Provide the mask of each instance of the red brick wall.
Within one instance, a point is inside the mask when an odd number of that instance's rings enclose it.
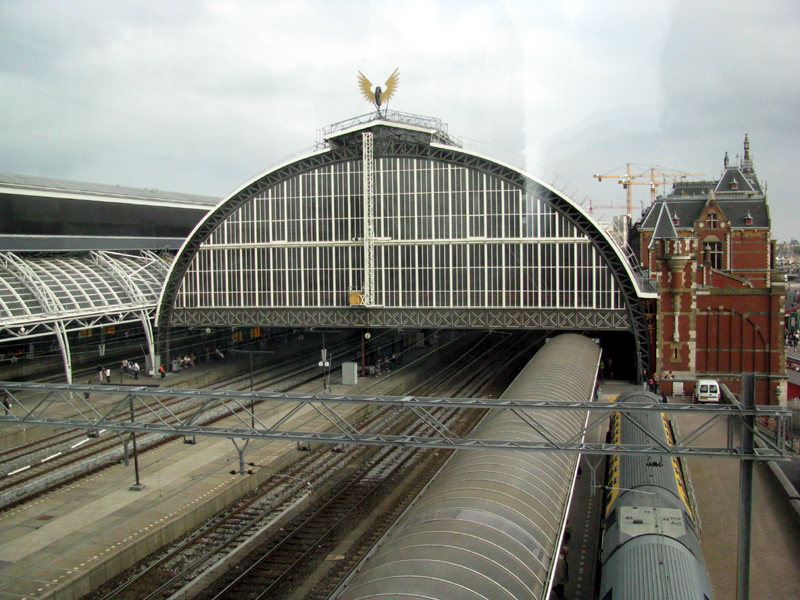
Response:
[[[772,312],[772,300],[767,289],[757,290],[735,290],[743,293],[739,295],[720,293],[699,293],[697,297],[697,349],[696,372],[715,373],[769,372],[772,361],[769,351],[774,323]],[[721,288],[720,292],[733,291]]]

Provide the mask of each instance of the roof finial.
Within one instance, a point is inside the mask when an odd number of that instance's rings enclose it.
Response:
[[[383,91],[379,85],[373,91],[371,82],[359,71],[358,81],[364,98],[375,105],[380,117],[380,111],[381,105],[387,103],[397,89],[399,81],[399,67],[392,74],[386,82]]]
[[[724,168],[728,169],[729,161],[728,153],[726,150],[724,158]]]
[[[746,161],[750,159],[750,145],[749,141],[748,134],[745,135],[744,146],[744,160],[747,160]]]

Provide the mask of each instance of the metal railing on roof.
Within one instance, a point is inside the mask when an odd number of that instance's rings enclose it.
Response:
[[[375,121],[386,121],[428,129],[435,131],[443,142],[458,146],[460,145],[457,140],[449,135],[447,124],[436,118],[395,111],[380,112],[376,111],[327,126],[318,131],[317,138],[317,146],[327,145],[327,138],[336,133]]]

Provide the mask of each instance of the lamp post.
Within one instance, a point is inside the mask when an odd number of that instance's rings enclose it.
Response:
[[[325,369],[323,377],[323,394],[331,394],[330,383],[330,360],[327,349],[323,348],[321,351],[321,360],[317,365]]]
[[[136,438],[136,432],[132,430],[131,435],[133,447],[134,461],[136,483],[128,489],[134,491],[141,491],[145,487],[140,483],[139,469],[138,456]],[[133,401],[135,401],[131,395],[130,409],[131,421],[132,425],[135,420]]]

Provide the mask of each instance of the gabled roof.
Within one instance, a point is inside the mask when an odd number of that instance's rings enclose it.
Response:
[[[649,247],[653,249],[656,239],[675,239],[680,238],[673,223],[667,203],[661,203],[661,205],[658,217],[651,242]]]
[[[768,206],[765,201],[748,201],[736,200],[726,201],[717,199],[717,202],[724,213],[732,228],[741,228],[745,227],[762,228],[766,228],[770,227],[770,220]],[[752,221],[749,225],[746,221],[748,215]]]
[[[711,191],[715,189],[717,182],[713,181],[681,181],[673,184],[673,188],[669,195],[671,197],[697,197],[701,196],[706,197]]]
[[[715,190],[716,193],[749,195],[756,194],[761,194],[761,190],[754,173],[748,179],[739,167],[728,167],[723,174],[721,178],[717,183]]]
[[[655,229],[661,212],[661,206],[668,202],[670,215],[677,220],[676,228],[692,228],[697,216],[701,213],[707,202],[707,198],[680,198],[674,199],[670,197],[660,197],[652,207],[648,211],[641,223],[639,228],[648,229]]]
[[[763,198],[743,199],[723,199],[716,197],[715,201],[726,221],[730,223],[731,228],[770,228],[770,220],[768,206]],[[672,217],[677,218],[676,229],[687,228],[693,228],[708,202],[708,198],[675,198],[669,196],[659,198],[637,227],[644,229],[656,229],[662,205],[667,204]],[[745,219],[750,215],[752,222],[748,224]]]
[[[694,224],[701,216],[705,208],[712,199],[731,228],[769,228],[771,224],[766,196],[760,185],[756,176],[750,151],[749,139],[746,134],[744,144],[744,154],[738,164],[731,164],[726,152],[724,162],[724,171],[718,181],[681,181],[674,184],[670,194],[658,198],[656,202],[644,215],[636,227],[640,229],[656,229],[660,218],[662,204],[668,204],[670,213],[677,221],[676,228],[694,228]]]

